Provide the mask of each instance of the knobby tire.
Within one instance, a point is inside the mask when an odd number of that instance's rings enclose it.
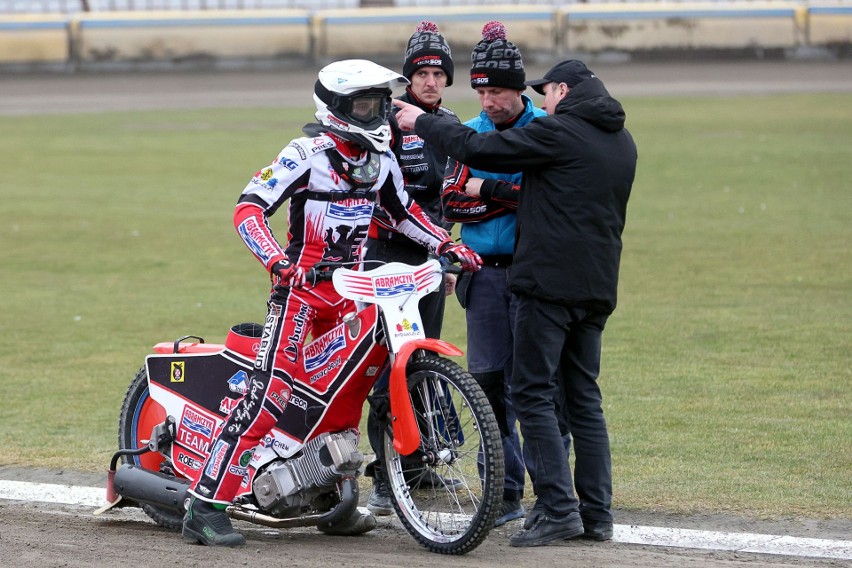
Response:
[[[431,552],[459,555],[471,551],[484,541],[493,527],[501,506],[504,478],[504,462],[501,436],[495,416],[484,393],[471,375],[456,363],[433,354],[426,354],[410,361],[406,371],[408,386],[421,434],[421,448],[410,456],[401,456],[393,447],[392,429],[387,428],[383,435],[383,460],[397,515],[408,532]],[[424,487],[422,481],[426,477],[449,480],[450,485],[441,483],[436,487]],[[444,459],[433,459],[440,454]]]

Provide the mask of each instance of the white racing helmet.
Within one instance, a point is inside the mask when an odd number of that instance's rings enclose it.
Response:
[[[316,119],[337,135],[379,152],[385,152],[389,146],[391,134],[388,118],[392,107],[391,96],[393,87],[409,85],[409,81],[399,74],[368,60],[351,59],[333,62],[320,70],[315,85],[314,100],[317,108]]]

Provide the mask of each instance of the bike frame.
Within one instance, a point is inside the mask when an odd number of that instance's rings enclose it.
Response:
[[[249,492],[255,472],[273,460],[293,456],[310,440],[322,433],[358,429],[364,401],[384,368],[391,364],[390,399],[395,448],[401,455],[410,455],[420,446],[420,434],[407,388],[406,365],[416,350],[423,349],[451,356],[463,355],[458,348],[444,341],[425,338],[418,306],[420,298],[440,286],[443,272],[439,261],[431,260],[416,267],[392,262],[371,270],[359,271],[339,267],[332,275],[333,286],[340,295],[358,302],[360,309],[344,318],[344,322],[303,346],[300,359],[302,367],[294,380],[294,389],[289,403],[272,432],[262,440],[247,465],[249,471],[239,492]],[[160,343],[146,359],[150,397],[156,404],[145,404],[142,411],[150,415],[139,418],[155,426],[173,415],[175,421],[171,460],[177,472],[189,479],[195,478],[227,416],[248,388],[260,337],[248,341],[219,344],[193,343]],[[137,439],[132,447],[138,447],[145,442]],[[150,453],[148,459],[158,459]]]

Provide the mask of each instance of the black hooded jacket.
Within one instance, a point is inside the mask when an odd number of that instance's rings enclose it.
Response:
[[[585,308],[607,314],[615,310],[623,229],[627,204],[636,170],[637,154],[635,143],[624,126],[625,114],[621,104],[611,97],[600,80],[594,77],[579,84],[557,105],[555,114],[535,119],[522,128],[482,133],[427,115],[417,118],[416,131],[425,141],[465,164],[488,171],[503,172],[523,171],[523,179],[517,213],[518,217],[514,258],[509,277],[511,291],[562,305]]]

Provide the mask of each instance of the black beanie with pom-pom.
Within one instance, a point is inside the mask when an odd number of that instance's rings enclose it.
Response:
[[[427,66],[440,67],[447,75],[447,87],[453,84],[453,78],[454,66],[449,45],[439,31],[437,25],[430,21],[421,21],[414,33],[410,38],[407,47],[403,64],[402,75],[410,80],[415,71],[420,67]]]
[[[500,21],[489,21],[482,29],[482,40],[475,46],[471,55],[472,65],[470,71],[471,87],[499,87],[522,91],[525,87],[525,71],[520,51],[514,44],[507,40],[507,32],[505,27]]]

